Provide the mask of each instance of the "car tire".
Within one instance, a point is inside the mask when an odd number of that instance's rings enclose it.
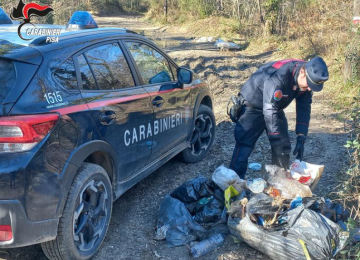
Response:
[[[215,130],[216,124],[214,115],[212,109],[204,105],[200,105],[197,114],[191,139],[190,140],[190,147],[184,150],[181,155],[184,162],[190,163],[194,163],[198,162],[204,158],[208,153],[213,143],[215,136]]]
[[[59,221],[57,236],[55,240],[40,244],[46,256],[51,260],[84,260],[92,258],[97,252],[101,245],[107,232],[112,211],[113,196],[111,183],[108,175],[104,169],[99,165],[88,163],[83,163],[74,179],[68,195],[62,215]]]

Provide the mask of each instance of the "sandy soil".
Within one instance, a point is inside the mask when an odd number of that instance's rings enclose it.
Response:
[[[95,259],[192,259],[186,246],[173,248],[167,247],[166,242],[153,240],[156,228],[158,209],[165,195],[184,182],[201,174],[206,177],[210,177],[214,170],[222,164],[227,166],[230,161],[234,145],[233,126],[226,113],[226,108],[230,95],[237,93],[239,88],[259,66],[268,61],[272,60],[272,52],[249,55],[246,50],[237,52],[221,52],[213,47],[213,43],[195,43],[191,41],[193,36],[180,31],[175,32],[167,27],[155,27],[140,21],[138,17],[128,16],[117,18],[96,18],[101,26],[110,26],[125,27],[143,33],[159,43],[178,64],[192,69],[208,82],[214,96],[214,107],[217,124],[216,139],[209,155],[202,161],[196,164],[184,164],[175,158],[135,186],[115,202],[110,226],[106,239]],[[305,149],[305,160],[312,163],[325,165],[325,172],[315,191],[316,195],[326,196],[335,190],[341,179],[340,173],[346,162],[346,151],[343,145],[346,141],[347,136],[344,131],[342,122],[337,120],[337,115],[325,96],[321,94],[315,94],[312,109],[312,116],[310,129]],[[221,260],[250,259],[270,259],[245,244],[234,244],[232,238],[228,237],[225,244],[210,254],[199,259],[217,259]],[[39,245],[18,249],[13,249],[0,252],[0,259],[36,259],[41,260],[46,259]],[[259,140],[253,153],[250,158],[250,162],[270,163],[271,157],[270,146],[264,134]],[[294,131],[295,125],[295,106],[293,104],[285,110],[288,119],[291,139],[294,146],[296,138]],[[248,177],[261,176],[263,172],[254,172],[248,171]],[[197,37],[210,35],[194,35]]]

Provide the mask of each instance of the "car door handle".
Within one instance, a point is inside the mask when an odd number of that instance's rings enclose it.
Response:
[[[105,125],[109,125],[115,122],[116,116],[116,114],[112,111],[108,111],[103,113],[100,115],[100,122]]]
[[[155,98],[152,102],[153,105],[159,107],[161,107],[164,101],[161,97],[159,97],[159,96]]]

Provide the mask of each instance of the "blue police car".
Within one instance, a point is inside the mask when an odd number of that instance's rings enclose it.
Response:
[[[10,248],[40,243],[48,259],[88,259],[94,256],[104,240],[112,213],[112,203],[131,187],[179,153],[186,162],[197,162],[205,157],[212,145],[215,133],[215,121],[211,94],[206,84],[190,70],[178,67],[175,62],[151,41],[144,37],[126,29],[98,28],[90,14],[79,12],[74,14],[66,28],[57,26],[27,28],[24,37],[33,37],[31,41],[21,40],[17,33],[18,25],[9,23],[0,27],[0,248]],[[45,34],[50,32],[49,27],[55,33],[50,39]]]

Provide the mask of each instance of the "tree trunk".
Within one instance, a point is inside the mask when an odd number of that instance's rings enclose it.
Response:
[[[257,0],[258,7],[259,13],[260,22],[264,27],[265,23],[262,11],[260,0]]]
[[[346,51],[345,55],[344,74],[344,78],[346,82],[350,81],[359,80],[360,78],[360,24],[353,24],[353,29],[351,33],[352,34],[351,41]],[[354,0],[354,9],[353,16],[355,17],[359,17],[360,15],[360,0]]]
[[[278,11],[280,6],[281,0],[265,0],[264,3],[264,17],[265,23],[263,29],[263,35],[264,37],[272,35],[275,31],[275,27],[278,19]],[[258,4],[260,3],[258,0]]]

